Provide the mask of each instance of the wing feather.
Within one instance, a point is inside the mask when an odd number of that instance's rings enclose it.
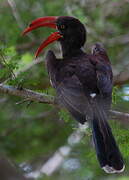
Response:
[[[83,123],[90,118],[91,118],[92,114],[91,112],[92,112],[91,108],[89,104],[88,99],[85,95],[82,85],[79,80],[77,76],[74,73],[74,75],[66,79],[62,82],[60,84],[57,89],[58,98],[61,104],[63,104],[68,111],[81,123]]]

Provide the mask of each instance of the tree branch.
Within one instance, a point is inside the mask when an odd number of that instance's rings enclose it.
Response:
[[[0,84],[0,92],[6,94],[17,96],[27,99],[29,100],[27,101],[33,101],[43,103],[52,104],[56,104],[55,99],[53,96],[48,95],[44,93],[39,93],[31,90],[25,89],[19,89],[15,87],[7,85]]]
[[[113,82],[114,80],[114,85],[118,85],[119,86],[124,84],[128,82],[129,82],[129,70],[127,69],[125,70],[120,72],[118,75],[114,76]]]
[[[59,105],[57,100],[56,97],[54,97],[50,95],[48,95],[44,93],[40,93],[27,89],[19,89],[15,87],[7,85],[1,84],[0,85],[0,93],[8,94],[11,95],[21,97],[27,99],[28,101],[32,101],[37,102],[50,104],[55,105]],[[127,120],[129,120],[129,114],[127,113],[125,113],[114,111],[112,109],[111,114],[112,115],[118,118],[118,119],[125,118]]]
[[[121,35],[117,37],[113,38],[109,40],[108,39],[108,43],[111,45],[116,44],[125,44],[129,43],[129,33],[123,35]]]
[[[116,119],[119,120],[123,122],[124,120],[124,122],[127,121],[125,122],[129,121],[129,113],[120,112],[113,110],[110,111],[112,117],[116,117],[112,119]]]

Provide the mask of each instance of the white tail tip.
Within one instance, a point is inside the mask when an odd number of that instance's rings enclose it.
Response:
[[[125,164],[122,169],[118,170],[114,169],[115,168],[108,166],[110,165],[107,165],[101,168],[107,173],[112,173],[110,174],[117,173],[122,173],[124,171],[125,167]]]

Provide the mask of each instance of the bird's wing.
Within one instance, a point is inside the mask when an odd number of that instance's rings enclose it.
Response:
[[[85,96],[82,85],[78,78],[75,74],[71,74],[59,83],[57,80],[57,65],[59,61],[59,60],[56,59],[56,57],[52,51],[48,51],[46,58],[46,64],[50,80],[53,87],[56,88],[59,102],[61,104],[71,113],[73,117],[81,123],[83,124],[89,116],[88,115],[90,111],[89,109],[87,97]]]
[[[46,57],[45,62],[47,69],[51,84],[55,89],[56,87],[56,82],[57,84],[56,80],[56,76],[55,78],[56,74],[56,70],[57,60],[55,54],[51,51],[49,50]]]
[[[92,114],[91,111],[92,111],[90,105],[89,105],[87,97],[85,96],[83,88],[81,83],[76,75],[75,74],[70,77],[63,80],[57,88],[57,90],[58,98],[60,102],[73,116],[73,117],[81,123],[83,124],[85,121],[90,119]]]
[[[106,95],[108,95],[112,93],[112,80],[113,76],[112,74],[112,70],[109,58],[105,49],[101,43],[96,43],[92,48],[92,62],[95,66],[97,79],[97,84],[99,91],[100,89],[101,94]]]
[[[99,91],[99,94],[97,94],[96,99],[96,106],[98,106],[101,111],[101,113],[103,109],[104,111],[104,113],[108,113],[109,115],[109,110],[111,105],[112,99],[112,85],[113,87],[112,80],[112,71],[110,63],[104,59],[106,57],[104,56],[97,55],[96,57],[95,55],[95,62],[96,60],[95,66],[97,83],[97,87]],[[103,114],[104,117],[104,114],[102,113]]]
[[[96,63],[96,68],[95,66],[96,70],[97,82],[97,86],[99,90],[102,95],[107,95],[107,96],[111,94],[112,92],[112,72],[110,64],[107,64],[102,61],[98,61],[98,63]],[[100,58],[98,55],[98,59]]]
[[[97,86],[100,91],[103,95],[108,95],[112,93],[112,81],[111,68],[110,66],[106,64],[105,66],[105,64],[100,62],[101,63],[97,63],[96,68],[97,82]]]

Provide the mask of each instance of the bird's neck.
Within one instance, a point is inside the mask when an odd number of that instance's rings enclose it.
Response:
[[[61,43],[62,52],[63,58],[71,57],[75,57],[80,55],[85,53],[83,51],[82,48],[77,48],[73,46],[68,45]]]

